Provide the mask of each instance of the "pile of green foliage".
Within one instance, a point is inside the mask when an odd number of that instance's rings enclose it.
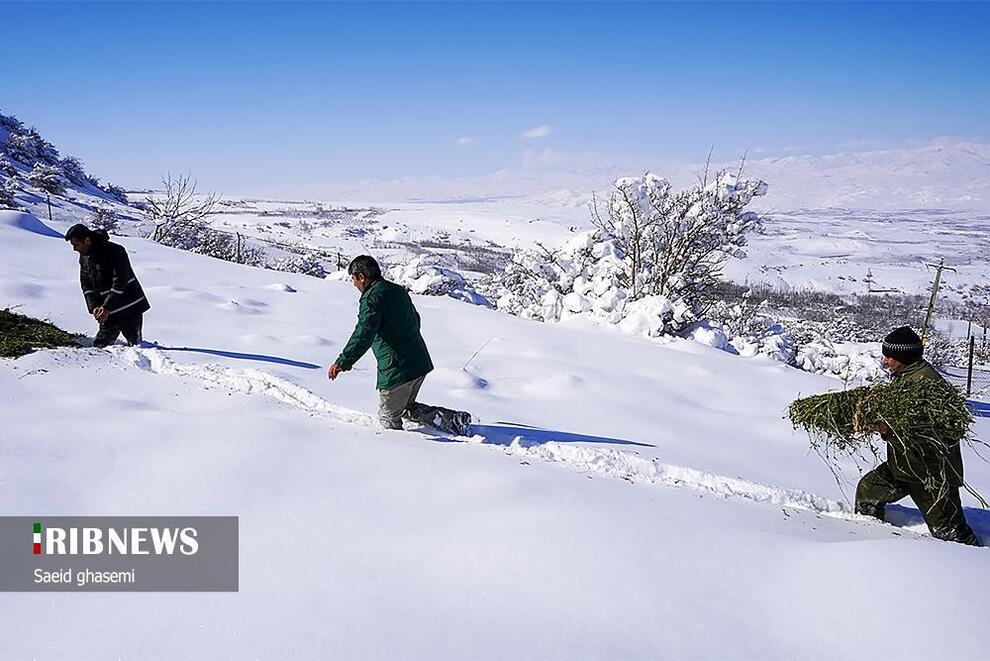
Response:
[[[788,411],[790,419],[795,428],[801,428],[810,433],[814,447],[823,446],[830,450],[853,453],[870,445],[876,432],[882,428],[890,430],[890,438],[904,443],[908,440],[944,444],[958,442],[966,437],[973,418],[962,392],[947,383],[929,380],[921,381],[895,381],[888,384],[879,384],[799,399],[791,403]]]
[[[14,358],[30,353],[33,349],[61,347],[79,347],[78,335],[69,333],[48,322],[43,321],[13,312],[8,309],[1,309],[0,314],[0,357],[7,357]]]

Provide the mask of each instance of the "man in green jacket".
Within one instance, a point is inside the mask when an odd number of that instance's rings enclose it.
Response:
[[[458,435],[467,435],[472,417],[468,413],[425,404],[415,401],[427,374],[434,368],[425,342],[420,331],[420,318],[407,291],[399,285],[384,280],[379,264],[371,256],[363,255],[355,258],[347,267],[352,282],[361,294],[357,324],[349,340],[327,374],[332,381],[349,369],[371,348],[377,360],[377,388],[380,394],[379,419],[386,429],[402,429],[402,417]]]
[[[882,425],[877,430],[887,443],[887,460],[860,479],[856,494],[856,512],[884,520],[885,506],[909,495],[923,515],[932,535],[937,538],[977,546],[981,544],[965,519],[959,494],[963,481],[963,464],[958,439],[946,439],[941,442],[912,438],[900,439],[890,429]],[[891,373],[893,382],[917,382],[925,380],[937,380],[952,388],[923,357],[923,342],[910,327],[901,327],[889,334],[882,344],[883,364]]]

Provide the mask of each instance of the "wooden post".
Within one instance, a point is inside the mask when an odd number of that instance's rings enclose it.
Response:
[[[52,209],[50,197],[50,193],[46,193],[47,203],[49,214],[49,219],[51,223],[53,220],[52,213]]]

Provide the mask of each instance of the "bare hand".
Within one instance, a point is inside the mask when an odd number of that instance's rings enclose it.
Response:
[[[331,365],[328,372],[328,376],[330,380],[335,380],[344,370],[336,362]]]
[[[109,311],[104,307],[100,306],[93,310],[93,314],[95,318],[99,323],[103,323],[107,319],[109,315]]]
[[[885,435],[890,434],[892,430],[887,426],[881,423],[876,425],[875,430],[878,434]]]

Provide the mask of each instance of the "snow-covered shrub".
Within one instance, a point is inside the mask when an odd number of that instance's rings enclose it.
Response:
[[[231,262],[256,266],[266,266],[266,256],[263,249],[248,245],[240,235],[216,230],[200,220],[178,224],[158,242],[164,245]]]
[[[734,354],[738,352],[730,342],[721,324],[703,319],[682,332],[685,337],[701,344]]]
[[[59,195],[64,194],[66,183],[59,168],[55,166],[45,165],[39,162],[35,164],[33,169],[27,176],[29,182],[37,188],[50,195]]]
[[[494,300],[497,308],[520,317],[551,322],[582,316],[604,326],[618,326],[628,317],[620,329],[627,332],[654,337],[673,334],[695,320],[691,307],[682,300],[659,295],[643,295],[636,299],[632,298],[626,286],[623,258],[611,240],[603,238],[599,231],[580,234],[556,251],[540,246],[538,251],[525,251],[515,254],[505,270],[492,278],[485,291]]]
[[[833,342],[824,340],[817,342],[804,343],[798,346],[794,365],[805,371],[839,378],[848,386],[868,385],[884,378],[885,373],[881,365],[881,345],[877,343]]]
[[[324,278],[328,275],[326,269],[322,261],[316,254],[308,253],[309,254],[297,255],[276,259],[271,266],[273,269],[286,272],[303,274],[319,278]]]
[[[969,357],[969,344],[968,339],[958,338],[953,338],[949,335],[932,328],[927,335],[925,346],[925,357],[934,367],[951,366],[961,366],[968,365]]]
[[[730,304],[722,302],[715,303],[709,311],[710,322],[721,327],[735,353],[746,357],[763,356],[789,364],[794,364],[796,348],[794,339],[785,327],[774,315],[765,301],[755,305],[744,299],[742,303]]]
[[[698,316],[714,301],[719,277],[725,262],[732,256],[744,256],[745,235],[759,224],[760,218],[756,213],[743,211],[753,198],[765,194],[768,186],[763,182],[742,180],[734,173],[723,171],[716,174],[710,183],[703,182],[677,193],[665,179],[647,173],[642,177],[617,179],[606,207],[606,215],[602,216],[595,205],[593,220],[605,239],[611,240],[621,258],[622,270],[620,277],[632,299],[652,295],[684,300]]]
[[[414,258],[407,263],[393,266],[386,271],[386,278],[407,288],[412,293],[435,296],[447,296],[477,305],[491,306],[486,298],[474,290],[459,272],[438,265],[439,257],[435,255],[422,255]]]
[[[101,204],[94,207],[90,213],[88,221],[89,226],[94,229],[102,229],[109,233],[114,233],[118,230],[119,221],[117,213],[113,208],[107,205]]]
[[[681,192],[674,192],[667,181],[651,174],[617,180],[603,216],[594,208],[595,231],[580,235],[556,251],[544,247],[515,254],[505,270],[492,278],[489,289],[497,307],[515,315],[546,321],[555,321],[577,316],[587,317],[600,324],[618,326],[621,330],[652,337],[675,334],[699,320],[716,295],[716,282],[726,260],[733,256],[741,256],[746,234],[760,222],[758,215],[742,211],[754,196],[765,194],[765,183],[744,181],[730,173],[720,172],[711,183],[702,183]]]

